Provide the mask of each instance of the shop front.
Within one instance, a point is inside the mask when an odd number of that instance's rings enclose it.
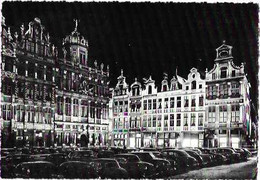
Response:
[[[140,128],[133,128],[129,129],[129,147],[134,148],[140,148],[141,146],[141,135]]]

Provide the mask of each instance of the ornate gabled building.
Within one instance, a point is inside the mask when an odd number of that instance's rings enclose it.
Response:
[[[41,23],[40,19],[36,18],[29,24],[28,30],[25,30],[24,24],[20,28],[20,33],[15,33],[13,37],[10,32],[10,27],[6,33],[6,28],[4,20],[2,22],[2,50],[2,67],[1,78],[2,82],[1,95],[1,120],[3,120],[2,129],[2,147],[21,146],[26,144],[33,146],[50,146],[53,139],[53,124],[54,120],[52,115],[55,107],[54,101],[55,91],[55,80],[54,76],[55,68],[55,60],[57,57],[57,52],[55,47],[50,44],[50,38],[44,27]]]
[[[205,80],[201,75],[196,68],[192,68],[189,73],[187,80],[176,74],[168,83],[168,75],[164,73],[164,79],[162,80],[160,88],[155,87],[155,81],[150,77],[144,80],[144,89],[136,79],[129,90],[127,85],[121,87],[123,94],[118,94],[119,84],[125,84],[125,77],[120,76],[111,101],[113,102],[113,121],[115,122],[112,127],[114,131],[111,137],[116,137],[113,142],[116,146],[145,147],[149,146],[158,147],[221,147],[225,146],[240,147],[248,145],[249,138],[253,133],[256,134],[255,130],[250,129],[255,126],[251,121],[250,112],[250,101],[249,92],[250,84],[247,79],[244,69],[243,63],[239,67],[234,65],[231,51],[232,47],[224,44],[217,49],[217,56],[213,69],[208,72],[207,69]],[[118,110],[121,114],[124,126],[114,126],[118,120]]]
[[[88,66],[88,42],[80,34],[77,30],[78,20],[73,32],[63,40],[63,53],[62,57],[58,57],[58,49],[50,43],[50,36],[46,31],[39,18],[36,18],[30,22],[27,31],[23,24],[20,29],[20,33],[11,34],[10,29],[6,27],[4,19],[2,21],[2,48],[1,79],[2,83],[1,92],[1,113],[2,147],[24,146],[26,145],[33,146],[70,145],[80,143],[84,146],[89,143],[102,145],[106,144],[108,125],[108,110],[109,92],[108,88],[109,66],[105,71],[103,63],[99,68],[96,61],[94,69]]]
[[[224,41],[220,47],[216,49],[216,57],[214,66],[208,73],[206,70],[206,109],[207,121],[205,124],[206,131],[205,138],[206,138],[205,145],[206,147],[225,146],[240,147],[246,145],[245,138],[251,134],[250,102],[249,92],[250,84],[246,76],[243,62],[240,66],[236,66],[233,62],[232,50],[232,46],[226,45]]]
[[[63,144],[67,145],[80,143],[84,145],[89,143],[93,145],[97,144],[100,145],[105,145],[107,141],[108,121],[108,111],[109,91],[108,87],[109,81],[108,79],[109,75],[109,66],[105,71],[103,63],[98,68],[97,61],[94,62],[94,68],[88,67],[88,41],[81,36],[77,29],[79,21],[75,20],[75,30],[63,40],[63,57],[58,59],[56,71],[56,86],[57,91],[56,96],[57,106],[57,110],[55,114],[55,136],[57,145],[61,145]]]
[[[129,120],[129,87],[127,83],[126,82],[126,78],[123,74],[123,70],[121,70],[121,75],[117,78],[118,82],[112,93],[113,98],[112,103],[113,114],[112,125],[113,128],[112,133],[112,145],[119,146],[127,145],[128,134]]]
[[[192,68],[187,80],[179,76],[172,78],[169,86],[168,79],[168,75],[164,73],[164,78],[161,84],[161,90],[159,93],[154,80],[152,80],[151,75],[148,79],[144,79],[144,88],[135,78],[135,82],[131,85],[130,92],[126,85],[124,89],[126,93],[118,99],[116,92],[117,86],[115,90],[112,100],[114,103],[114,111],[118,109],[119,104],[128,101],[124,109],[126,109],[122,115],[124,115],[124,122],[130,122],[130,126],[118,127],[113,126],[114,128],[114,132],[112,136],[118,137],[118,132],[124,132],[119,145],[114,138],[114,145],[136,147],[145,147],[149,146],[158,147],[203,147],[203,135],[205,116],[204,102],[205,94],[205,81],[201,79],[200,75],[195,68]],[[117,114],[114,113],[113,121],[117,122]],[[118,79],[120,85],[121,75]]]

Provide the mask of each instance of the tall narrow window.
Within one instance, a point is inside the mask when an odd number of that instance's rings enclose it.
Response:
[[[221,78],[226,78],[227,76],[227,67],[222,67],[221,70],[221,76],[220,74]]]
[[[208,122],[211,123],[213,122],[214,123],[216,119],[216,115],[215,112],[216,114],[215,110],[215,106],[211,106],[210,108],[209,106],[208,117]]]
[[[177,114],[177,126],[181,126],[181,114]]]
[[[188,126],[188,114],[186,112],[184,115],[184,119],[183,124],[184,126]]]
[[[234,122],[239,122],[240,118],[240,106],[238,105],[232,105],[231,110],[232,116],[231,117],[231,121]]]
[[[168,128],[168,114],[164,115],[164,129],[167,130]]]
[[[203,95],[199,97],[199,106],[203,106],[203,98],[204,100],[203,96]]]
[[[65,108],[65,112],[66,116],[70,116],[71,114],[71,99],[70,98],[66,98]]]
[[[161,127],[161,125],[162,115],[158,115],[157,123],[157,127]]]
[[[164,107],[166,110],[168,107],[168,98],[165,98],[164,101],[165,104]]]
[[[184,107],[188,107],[189,105],[189,101],[188,96],[185,96],[184,99]]]
[[[190,125],[193,126],[195,126],[195,121],[196,117],[195,113],[191,113],[191,121]]]
[[[153,120],[152,127],[156,127],[156,115],[153,115]]]
[[[148,87],[148,94],[152,94],[152,86],[150,84]]]
[[[239,82],[232,82],[231,87],[231,97],[239,97],[240,96],[239,92],[239,88],[240,88]]]
[[[190,89],[196,89],[196,81],[193,81],[192,84],[192,88]]]
[[[177,97],[177,107],[181,107],[181,97]]]
[[[144,102],[144,110],[147,110],[147,100],[144,100],[143,104]]]
[[[203,126],[203,113],[199,113],[198,116],[198,124],[199,126]]]
[[[78,115],[78,107],[79,109],[78,101],[79,100],[75,99],[73,101],[73,116],[77,117]]]
[[[194,107],[196,106],[196,96],[192,96],[191,106]]]
[[[174,108],[174,97],[173,97],[171,98],[170,99],[170,108]]]
[[[57,111],[58,115],[63,115],[63,97],[58,97],[57,100]]]
[[[172,126],[173,128],[174,124],[174,114],[170,114],[170,126]]]
[[[148,100],[148,110],[151,110],[152,108],[152,100],[150,100],[152,99]]]
[[[156,99],[153,99],[153,109],[156,109]]]
[[[158,109],[161,109],[162,108],[162,104],[160,103],[162,103],[162,99],[159,99],[158,102]]]
[[[219,122],[225,122],[223,123],[227,122],[227,106],[219,106]]]
[[[143,123],[142,127],[147,127],[147,116],[143,116]]]

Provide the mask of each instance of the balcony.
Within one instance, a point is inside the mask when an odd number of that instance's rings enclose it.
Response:
[[[204,129],[203,126],[198,126],[198,130],[201,131],[205,130]]]
[[[188,126],[183,126],[183,131],[188,131]]]
[[[66,122],[71,122],[71,116],[66,116],[65,119]]]
[[[96,119],[96,124],[101,124],[101,119]]]
[[[88,123],[88,118],[86,118],[82,117],[81,120],[82,123]]]
[[[176,129],[176,131],[181,131],[181,127],[179,126],[177,126]]]

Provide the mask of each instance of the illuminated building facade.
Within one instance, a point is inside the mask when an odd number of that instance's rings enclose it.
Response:
[[[187,79],[182,78],[176,74],[168,83],[168,75],[165,74],[159,90],[155,85],[155,81],[150,77],[144,80],[143,86],[137,80],[129,87],[122,73],[118,78],[118,83],[113,93],[112,104],[113,116],[111,117],[113,122],[112,129],[112,144],[116,146],[145,147],[224,147],[228,146],[237,147],[247,146],[246,139],[251,136],[251,129],[255,124],[252,125],[250,111],[250,99],[249,92],[250,84],[247,79],[244,69],[243,63],[239,67],[234,65],[231,51],[232,47],[225,44],[216,49],[217,55],[213,69],[206,73],[205,78],[202,79],[200,74],[196,68],[191,69]]]
[[[206,70],[206,104],[205,104],[207,120],[205,123],[205,147],[224,147],[226,146],[239,147],[246,145],[245,138],[251,134],[250,98],[249,94],[250,84],[246,76],[243,62],[240,66],[236,66],[233,61],[232,50],[232,46],[226,45],[224,41],[221,46],[216,49],[216,57],[214,66],[208,73]]]
[[[73,32],[63,40],[61,58],[58,54],[58,49],[53,45],[51,46],[49,33],[46,31],[39,18],[35,18],[30,24],[27,31],[23,24],[20,29],[20,34],[16,33],[12,36],[10,29],[6,27],[4,19],[2,21],[2,48],[1,79],[2,83],[1,94],[1,119],[2,141],[2,147],[25,146],[47,146],[56,145],[60,146],[69,145],[75,145],[79,143],[84,146],[88,144],[97,145],[104,145],[107,144],[109,88],[108,90],[109,66],[105,71],[103,63],[98,67],[96,60],[94,63],[95,68],[88,67],[88,42],[80,34],[77,29],[79,21],[75,20],[75,28]]]

